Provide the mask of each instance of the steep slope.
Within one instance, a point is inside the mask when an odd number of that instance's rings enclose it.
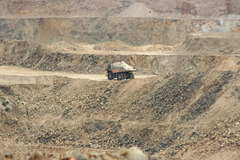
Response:
[[[70,146],[78,148],[107,149],[115,149],[122,146],[129,147],[135,145],[141,148],[154,157],[181,157],[191,153],[191,157],[202,158],[218,152],[222,150],[239,150],[239,122],[240,118],[239,101],[239,74],[229,71],[219,71],[209,70],[208,72],[193,74],[174,74],[152,78],[121,81],[107,81],[101,82],[86,80],[73,80],[65,78],[56,78],[53,86],[14,85],[1,87],[1,102],[9,101],[8,107],[10,111],[1,110],[1,126],[1,140],[5,141],[11,139],[18,144],[33,144],[37,145],[41,144],[53,146]]]
[[[230,70],[236,72],[240,71],[239,64],[240,58],[237,51],[234,55],[232,52],[227,55],[220,56],[216,54],[202,55],[195,52],[183,52],[183,53],[163,51],[151,52],[145,51],[139,52],[131,51],[132,47],[128,46],[130,51],[126,52],[121,51],[119,52],[113,51],[83,50],[80,44],[76,47],[73,45],[66,45],[65,43],[58,48],[36,43],[29,43],[25,41],[18,41],[4,40],[0,42],[0,64],[2,65],[19,66],[38,70],[53,71],[63,71],[65,72],[105,74],[105,69],[108,63],[119,61],[124,61],[128,64],[139,67],[140,69],[139,73],[146,74],[157,74],[162,75],[168,73],[189,73],[204,72],[211,68],[224,71]],[[196,50],[193,44],[193,48],[186,48],[189,50]],[[181,46],[180,51],[185,47],[185,43]],[[109,48],[111,48],[111,43],[107,43]],[[191,43],[191,41],[186,41],[186,43]],[[238,44],[234,40],[233,44]],[[221,48],[216,45],[215,48]],[[113,45],[118,45],[117,43]]]
[[[195,34],[189,35],[186,39],[182,44],[180,48],[178,48],[178,51],[184,52],[185,54],[189,53],[200,54],[205,54],[203,55],[210,54],[227,55],[232,54],[239,55],[240,53],[239,41],[240,39],[240,34],[236,33],[206,33],[204,34]]]
[[[103,0],[99,1],[95,0],[70,0],[66,1],[58,0],[17,0],[19,1],[11,0],[2,0],[0,3],[0,16],[3,17],[45,17],[50,16],[54,17],[59,16],[72,16],[83,17],[81,16],[89,17],[110,16],[115,15],[120,13],[126,9],[133,4],[138,3],[142,3],[149,8],[163,17],[173,18],[180,17],[200,17],[207,18],[232,17],[239,17],[239,9],[240,5],[238,0],[213,0],[209,1],[195,0],[187,1],[189,0],[160,0],[153,0],[150,2],[147,0],[114,0],[116,1]]]

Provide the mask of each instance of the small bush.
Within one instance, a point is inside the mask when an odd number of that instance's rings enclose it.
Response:
[[[9,103],[9,101],[6,101],[1,104],[6,107]]]
[[[11,110],[9,109],[11,108],[7,107],[6,106],[5,111],[9,112]]]

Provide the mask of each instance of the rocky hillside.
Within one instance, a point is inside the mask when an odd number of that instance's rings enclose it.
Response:
[[[145,79],[127,80],[119,82],[115,81],[104,81],[100,82],[87,80],[73,80],[65,78],[56,78],[53,86],[35,85],[19,85],[1,86],[0,90],[2,106],[1,113],[1,141],[12,139],[14,144],[61,146],[69,146],[77,148],[108,149],[115,149],[122,146],[128,147],[133,146],[137,146],[141,148],[150,155],[154,157],[181,157],[191,153],[191,157],[202,158],[224,150],[239,150],[239,118],[240,113],[239,106],[239,74],[231,71],[215,71],[210,69],[206,72],[202,72],[191,74],[172,74]]]
[[[196,54],[213,55],[211,54],[218,55],[239,55],[240,51],[239,45],[239,41],[240,35],[237,33],[205,33],[203,34],[195,34],[189,35],[179,48],[177,50],[185,53],[186,54],[190,54],[192,53]]]
[[[72,151],[66,147],[83,149],[114,150],[120,147],[138,146],[146,152],[153,159],[159,159],[163,157],[189,159],[187,158],[200,159],[224,152],[239,152],[239,105],[240,100],[239,83],[240,58],[238,54],[218,55],[197,54],[193,55],[183,54],[175,54],[171,51],[161,55],[162,52],[158,51],[158,55],[138,55],[133,51],[125,55],[118,51],[106,53],[99,50],[94,50],[94,45],[91,45],[93,54],[84,51],[77,54],[73,51],[79,47],[83,49],[87,47],[83,45],[76,46],[70,45],[57,49],[52,46],[22,41],[5,40],[0,42],[1,54],[1,65],[8,65],[19,66],[38,70],[59,71],[82,73],[103,73],[107,63],[113,61],[123,60],[132,65],[137,64],[142,73],[153,73],[159,75],[151,78],[117,81],[99,81],[72,79],[55,76],[51,78],[51,83],[27,84],[1,85],[0,90],[1,112],[1,139],[3,148],[7,150],[11,149],[25,156],[33,150],[26,150],[18,151],[10,144],[36,147],[40,150],[42,145],[52,147],[52,151],[44,150],[46,154],[50,152],[55,155],[60,154],[56,147],[63,147],[62,152]],[[185,48],[189,50],[195,48],[186,47],[187,41],[178,50]],[[191,39],[188,43],[195,43]],[[64,50],[70,51],[65,54]],[[133,47],[128,50],[137,49]]]
[[[137,146],[147,154],[150,160],[170,159],[193,160],[214,159],[240,160],[240,107],[240,49],[239,45],[240,35],[240,4],[239,0],[117,0],[113,1],[107,0],[0,0],[0,6],[0,160],[14,156],[15,159],[29,159],[30,155],[37,150],[42,151],[45,159],[54,160],[59,160],[77,150],[83,153],[102,152],[106,155],[123,147]],[[119,81],[115,80],[109,81],[105,76],[105,69],[108,64],[117,61],[124,61],[129,64],[141,68],[136,75],[146,77]],[[84,73],[85,77],[101,74],[102,79],[81,79],[75,75]],[[40,71],[48,73],[36,77]],[[108,160],[118,160],[108,156]],[[73,77],[65,75],[74,73]]]
[[[190,1],[186,0],[174,0],[170,1],[166,0],[158,1],[159,0],[154,0],[150,2],[146,0],[118,0],[114,1],[104,0],[100,1],[92,0],[71,0],[67,1],[55,0],[17,0],[2,0],[0,3],[0,16],[37,16],[37,17],[42,16],[81,16],[87,17],[112,16],[117,15],[122,12],[129,9],[134,10],[137,8],[132,8],[132,5],[139,3],[143,4],[147,9],[146,13],[152,10],[155,14],[150,14],[153,16],[166,17],[170,18],[188,16],[192,17],[215,18],[223,16],[234,15],[239,15],[240,13],[239,11],[240,5],[238,0],[208,0],[204,1],[200,0],[194,0]]]
[[[216,32],[226,32],[235,33],[240,31],[239,26],[239,3],[232,0],[211,1],[207,2],[197,1],[190,2],[180,1],[151,1],[151,4],[147,1],[135,1],[125,0],[111,1],[107,0],[101,1],[83,1],[78,0],[64,1],[48,1],[44,0],[38,1],[27,1],[23,0],[19,1],[11,1],[5,0],[0,2],[0,39],[14,39],[49,44],[61,41],[81,43],[97,43],[120,40],[128,44],[137,46],[141,45],[154,44],[174,45],[183,42],[186,38],[188,34]]]
[[[5,19],[0,19],[0,39],[14,39],[49,44],[61,41],[80,43],[96,43],[120,40],[128,44],[137,46],[142,45],[155,44],[174,45],[183,42],[189,34],[216,32],[222,32],[239,33],[240,29],[239,27],[240,21],[237,19],[193,19],[189,20],[179,19],[170,19],[138,18],[109,17],[111,18],[27,18],[21,19],[17,18]]]
[[[184,73],[204,72],[211,68],[224,71],[231,70],[237,72],[239,71],[239,63],[240,59],[238,50],[239,47],[237,41],[224,41],[229,43],[229,45],[224,46],[227,53],[227,48],[235,45],[234,53],[230,52],[226,54],[230,56],[219,55],[221,54],[212,50],[212,54],[208,53],[210,49],[214,48],[214,46],[207,43],[204,44],[207,45],[200,50],[195,49],[206,38],[204,38],[197,43],[191,39],[188,41],[186,40],[181,47],[175,50],[181,50],[180,55],[177,51],[174,55],[168,48],[162,51],[156,50],[155,52],[151,52],[141,51],[141,47],[138,47],[139,51],[130,51],[137,47],[132,47],[127,50],[124,49],[124,52],[92,50],[90,51],[84,51],[84,45],[73,46],[75,45],[63,46],[62,44],[52,47],[48,45],[33,43],[29,43],[25,41],[16,41],[6,40],[0,41],[0,65],[18,66],[37,70],[54,71],[60,71],[80,73],[98,73],[105,74],[105,69],[108,63],[119,61],[124,61],[129,64],[141,68],[139,73],[148,74]],[[197,45],[192,45],[192,48],[185,48],[188,43]],[[215,41],[208,40],[212,45]],[[197,51],[205,54],[204,56],[196,52]],[[148,46],[149,49],[155,46]],[[110,42],[107,46],[111,46]],[[116,45],[119,47],[121,43]],[[195,50],[194,54],[191,53]]]

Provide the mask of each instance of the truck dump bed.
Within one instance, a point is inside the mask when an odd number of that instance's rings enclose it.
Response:
[[[112,70],[116,70],[125,72],[128,71],[138,71],[138,68],[137,67],[133,67],[129,65],[123,61],[119,62],[116,62],[111,64],[111,66]]]

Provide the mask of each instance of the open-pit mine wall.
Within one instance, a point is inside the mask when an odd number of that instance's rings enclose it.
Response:
[[[69,0],[65,1],[61,0],[0,0],[0,16],[61,16],[107,16],[124,15],[120,13],[133,13],[131,12],[126,12],[131,9],[133,11],[134,9],[139,10],[139,3],[141,3],[140,7],[146,8],[151,11],[156,13],[155,16],[164,17],[188,16],[195,17],[210,18],[214,18],[222,16],[240,15],[240,5],[239,0],[178,0],[150,0],[152,1],[146,0],[100,0]],[[128,14],[123,16],[133,16]],[[137,6],[137,9],[133,8]]]
[[[194,33],[217,32],[240,32],[240,2],[237,0],[194,0],[190,1],[184,0],[153,0],[150,2],[147,0],[115,0],[117,1],[103,0],[100,1],[96,0],[70,0],[66,1],[58,0],[2,0],[0,3],[0,39],[13,39],[24,40],[32,42],[49,43],[53,43],[58,41],[62,41],[84,43],[98,43],[108,41],[120,40],[128,44],[135,45],[158,44],[172,45],[183,42],[188,34]]]
[[[133,55],[135,54],[126,55],[116,54],[118,55],[110,54],[98,54],[84,53],[78,54],[61,52],[53,51],[46,49],[43,45],[35,44],[37,43],[31,44],[25,41],[11,41],[7,40],[5,41],[1,40],[0,43],[0,65],[21,66],[21,67],[37,69],[37,70],[58,71],[62,71],[80,73],[104,73],[108,63],[119,61],[124,61],[131,65],[135,65],[140,68],[140,73],[147,74],[160,74],[180,72],[188,73],[199,72],[204,72],[209,69],[214,68],[218,70],[231,70],[236,72],[240,70],[240,57],[238,54],[229,56],[223,55],[181,55],[167,54],[157,55]]]
[[[216,19],[172,19],[150,18],[128,18],[114,17],[102,18],[98,17],[92,18],[80,18],[0,18],[0,39],[14,39],[49,44],[60,41],[83,43],[98,43],[108,41],[113,41],[120,40],[128,44],[133,45],[161,44],[170,45],[174,45],[183,42],[186,38],[188,34],[214,32],[240,32],[240,19],[224,19],[220,18]]]

